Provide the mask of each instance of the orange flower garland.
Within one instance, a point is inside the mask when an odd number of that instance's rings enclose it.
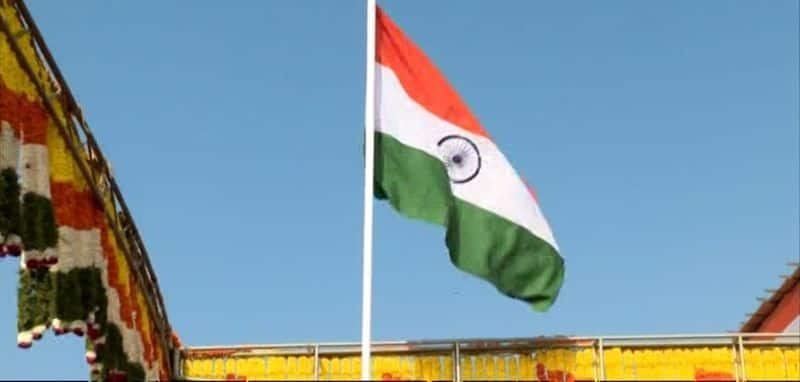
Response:
[[[86,359],[95,377],[112,379],[125,375],[134,379],[169,379],[169,360],[160,345],[169,344],[170,338],[159,338],[144,295],[127,260],[117,242],[104,210],[117,211],[109,199],[106,206],[98,202],[88,183],[95,179],[85,179],[59,127],[69,119],[58,102],[51,104],[55,111],[54,116],[44,107],[33,81],[43,84],[51,93],[55,88],[34,47],[30,35],[22,34],[16,40],[22,51],[22,57],[17,56],[7,35],[0,33],[0,122],[12,127],[11,136],[22,143],[26,187],[48,198],[44,207],[42,199],[26,197],[25,216],[29,221],[19,229],[26,249],[24,268],[20,274],[21,295],[30,296],[20,300],[19,318],[21,346],[28,347],[34,338],[40,338],[44,329],[50,325],[58,335],[68,332],[87,337]],[[6,1],[0,0],[0,14],[16,36],[24,27],[14,7]],[[49,272],[42,273],[33,268],[53,265],[53,259],[46,257],[57,252],[61,261]],[[33,65],[34,79],[30,78],[18,60],[24,60]],[[78,144],[76,132],[69,132],[68,140]],[[8,214],[0,205],[0,221]],[[42,236],[39,232],[47,232],[50,223],[53,231]],[[59,234],[64,239],[60,243],[54,240]],[[4,142],[0,149],[8,153]],[[78,160],[87,162],[86,155]]]

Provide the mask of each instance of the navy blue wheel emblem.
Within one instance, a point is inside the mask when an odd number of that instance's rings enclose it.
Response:
[[[469,182],[477,176],[481,168],[481,157],[477,147],[474,143],[465,137],[457,135],[448,135],[439,140],[437,144],[441,158],[447,170],[449,176],[452,182],[457,184]]]

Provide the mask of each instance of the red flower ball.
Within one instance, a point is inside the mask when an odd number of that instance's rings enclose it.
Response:
[[[87,336],[92,340],[94,340],[98,338],[100,334],[99,330],[98,330],[92,325],[87,328]]]
[[[9,256],[17,257],[20,256],[21,252],[22,252],[21,247],[17,245],[12,244],[6,246],[6,250]]]
[[[40,263],[38,260],[34,259],[30,259],[26,261],[26,267],[30,269],[35,269],[40,267]]]
[[[120,371],[114,370],[115,371],[110,371],[108,375],[108,381],[111,382],[125,382],[127,381],[127,377],[126,373]]]

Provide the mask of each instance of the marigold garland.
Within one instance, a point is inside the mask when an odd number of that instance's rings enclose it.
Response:
[[[57,261],[53,250],[58,242],[58,233],[52,204],[50,199],[32,192],[24,194],[22,205],[23,212],[22,239],[26,251],[30,252],[30,256],[26,259],[26,268],[37,268],[41,266],[47,266],[55,264]]]
[[[18,291],[18,345],[29,348],[50,327],[56,335],[69,333],[85,337],[86,350],[85,355],[94,379],[111,380],[126,377],[130,380],[168,378],[169,361],[160,346],[170,340],[157,337],[147,302],[123,253],[103,212],[104,207],[116,212],[113,201],[106,199],[107,207],[97,202],[85,180],[66,142],[79,140],[71,130],[65,140],[57,124],[63,125],[68,120],[60,102],[52,103],[55,115],[48,113],[32,80],[23,69],[5,34],[0,33],[0,124],[0,219],[0,249],[13,252],[15,242],[22,257]],[[24,60],[34,64],[34,77],[50,91],[55,89],[47,71],[40,61],[28,34],[18,39]],[[24,28],[14,8],[0,0],[0,13],[15,34]],[[22,187],[19,183],[17,153],[23,153]],[[56,265],[56,255],[61,259]]]
[[[47,163],[41,163],[37,154],[46,142],[47,114],[42,104],[36,101],[29,100],[25,94],[19,94],[6,87],[4,79],[0,77],[0,117],[2,140],[0,150],[14,154],[29,152],[33,155],[22,155],[26,158],[23,167],[29,189],[24,191],[22,212],[18,211],[20,187],[17,172],[18,158],[10,158],[8,153],[1,159],[4,163],[0,207],[14,223],[7,225],[4,231],[13,230],[13,236],[10,232],[2,232],[4,227],[0,226],[1,241],[0,254],[17,256],[24,250],[29,251],[27,268],[48,267],[58,262],[53,250],[57,241],[57,232],[50,199],[41,193],[43,189],[47,189]]]

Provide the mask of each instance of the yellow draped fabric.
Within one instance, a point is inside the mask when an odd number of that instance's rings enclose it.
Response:
[[[699,374],[736,375],[735,356],[732,347],[710,347],[606,348],[604,354],[606,380],[677,380],[694,381]],[[592,348],[573,349],[547,349],[530,353],[482,354],[462,354],[460,367],[462,380],[537,380],[537,366],[544,368],[551,377],[557,375],[578,380],[594,380],[600,376],[594,366],[597,355]],[[249,357],[245,356],[236,358],[188,359],[184,362],[184,375],[191,378],[224,378],[228,375],[263,380],[313,380],[314,372],[313,356],[283,356]],[[372,358],[372,379],[419,380],[453,380],[453,358],[449,355],[379,355]],[[746,349],[744,355],[747,379],[778,380],[792,381],[800,379],[800,347],[773,346]],[[325,356],[320,358],[320,380],[360,380],[360,358],[356,356]]]

